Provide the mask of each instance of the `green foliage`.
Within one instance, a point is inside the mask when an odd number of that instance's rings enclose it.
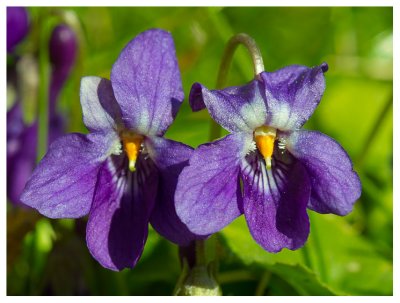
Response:
[[[38,33],[49,30],[42,25],[50,26],[65,10],[78,21],[75,26],[80,38],[80,52],[77,64],[61,95],[59,110],[67,118],[69,131],[88,132],[83,126],[79,100],[79,84],[81,76],[94,75],[109,78],[112,65],[125,44],[140,32],[153,27],[159,27],[171,31],[175,41],[186,99],[175,122],[165,136],[195,147],[209,140],[210,118],[206,111],[192,113],[186,100],[193,82],[200,82],[209,87],[214,88],[220,59],[226,42],[234,33],[246,32],[256,40],[264,57],[266,69],[272,71],[289,64],[317,65],[324,61],[330,65],[326,76],[327,89],[321,103],[305,127],[326,133],[340,142],[349,153],[362,180],[363,190],[362,196],[349,216],[340,217],[309,212],[311,223],[310,238],[304,247],[296,251],[285,250],[276,254],[267,253],[252,239],[243,217],[239,218],[212,239],[219,270],[217,277],[224,295],[391,295],[393,291],[392,271],[393,248],[392,166],[393,158],[392,76],[393,70],[392,38],[393,10],[387,7],[350,8],[336,7],[304,8],[276,7],[254,8],[117,8],[86,7],[82,8],[30,8],[33,30],[17,51],[21,53],[43,53],[44,43],[38,39]],[[88,295],[171,295],[179,278],[181,267],[178,256],[178,248],[151,230],[143,255],[136,268],[117,273],[102,268],[90,255],[85,243],[85,219],[67,220],[33,219],[29,211],[15,214],[16,210],[10,206],[8,213],[8,255],[13,254],[8,263],[7,287],[9,295]],[[252,79],[251,61],[244,49],[239,49],[235,55],[227,83],[234,86]],[[22,228],[24,219],[31,224]],[[31,112],[32,104],[24,108]],[[37,108],[43,108],[40,99]]]

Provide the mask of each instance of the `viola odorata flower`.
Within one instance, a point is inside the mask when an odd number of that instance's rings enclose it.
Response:
[[[187,244],[194,237],[176,215],[173,199],[178,175],[187,162],[192,152],[191,148],[181,143],[166,139],[162,137],[165,132],[174,119],[184,96],[173,41],[170,34],[162,30],[154,29],[140,34],[125,47],[112,68],[110,80],[94,77],[82,78],[80,94],[84,122],[90,133],[86,135],[75,133],[69,134],[54,142],[33,173],[22,196],[22,201],[49,218],[77,218],[89,214],[86,239],[90,252],[104,267],[114,270],[120,270],[126,267],[134,267],[141,255],[147,238],[149,221],[161,235],[178,244]]]
[[[345,215],[350,212],[361,191],[360,179],[353,170],[350,158],[341,146],[333,139],[319,132],[300,129],[312,114],[319,103],[325,89],[324,73],[329,67],[324,63],[317,67],[289,66],[274,72],[262,72],[251,82],[243,86],[226,88],[221,90],[210,90],[196,82],[192,87],[189,99],[193,110],[197,111],[206,107],[214,120],[231,133],[222,139],[199,146],[194,152],[187,167],[181,172],[176,193],[176,213],[192,232],[201,235],[211,234],[220,230],[241,214],[245,216],[250,231],[256,242],[269,252],[277,252],[284,248],[299,249],[305,242],[309,233],[309,221],[306,209],[310,209],[320,213],[331,213],[339,215]]]

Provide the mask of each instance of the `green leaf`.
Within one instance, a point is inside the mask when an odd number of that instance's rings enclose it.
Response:
[[[223,230],[222,233],[226,241],[227,246],[247,265],[260,264],[272,272],[278,275],[287,282],[302,295],[332,295],[336,294],[320,281],[317,276],[303,265],[302,250],[292,251],[285,249],[281,253],[273,254],[267,252],[258,245],[251,237],[247,227],[243,216],[236,220]]]

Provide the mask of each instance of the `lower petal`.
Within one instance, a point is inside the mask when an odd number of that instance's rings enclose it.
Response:
[[[229,135],[220,140],[202,145],[194,151],[188,166],[184,168],[178,180],[177,190],[175,196],[177,214],[190,230],[196,234],[203,235],[211,234],[220,230],[241,214],[242,203],[242,199],[239,180],[239,164],[246,154],[245,148],[252,135],[238,134]]]
[[[199,237],[190,231],[180,219],[176,213],[174,197],[179,176],[184,167],[188,165],[188,161],[194,149],[184,144],[174,141],[159,137],[154,137],[146,140],[146,149],[148,150],[150,158],[154,161],[159,173],[159,178],[158,193],[155,206],[152,213],[150,221],[154,229],[165,238],[179,245],[186,245],[191,241]]]
[[[112,270],[121,270],[125,268],[133,268],[136,264],[142,253],[147,238],[149,217],[153,208],[157,190],[157,172],[151,160],[145,160],[141,157],[138,161],[136,170],[133,174],[127,170],[128,164],[125,156],[110,157],[101,168],[92,206],[89,215],[86,238],[89,250],[96,260],[103,266]]]
[[[243,199],[244,214],[251,233],[256,242],[269,252],[278,252],[284,248],[288,248],[294,250],[299,248],[304,245],[309,233],[309,222],[306,209],[310,194],[310,185],[307,173],[303,166],[298,162],[288,157],[278,159],[275,155],[272,165],[272,169],[266,169],[265,164],[261,157],[256,152],[246,158],[242,164],[242,174],[244,190]]]
[[[353,169],[351,160],[343,148],[333,139],[321,133],[313,131],[297,131],[290,134],[286,139],[287,147],[291,154],[301,161],[306,168],[310,177],[312,186],[311,197],[308,207],[313,210],[320,213],[331,213],[339,215],[345,215],[351,211],[355,202],[361,196],[361,184],[358,175]]]

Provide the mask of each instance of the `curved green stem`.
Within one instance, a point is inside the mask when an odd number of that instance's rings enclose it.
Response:
[[[232,37],[228,42],[224,52],[223,58],[220,65],[217,81],[216,88],[219,89],[225,86],[229,69],[234,53],[239,45],[241,44],[245,46],[251,56],[253,62],[254,74],[257,75],[264,71],[264,66],[262,56],[260,51],[254,39],[248,35],[244,33],[239,33]]]
[[[254,39],[248,35],[244,33],[240,33],[235,35],[227,42],[219,69],[216,85],[216,89],[221,89],[226,85],[228,72],[235,52],[238,46],[241,45],[245,46],[251,56],[253,62],[253,66],[255,77],[259,74],[264,71],[264,65],[261,53]],[[210,141],[219,138],[221,135],[221,129],[219,125],[213,120],[211,120],[210,131]]]

